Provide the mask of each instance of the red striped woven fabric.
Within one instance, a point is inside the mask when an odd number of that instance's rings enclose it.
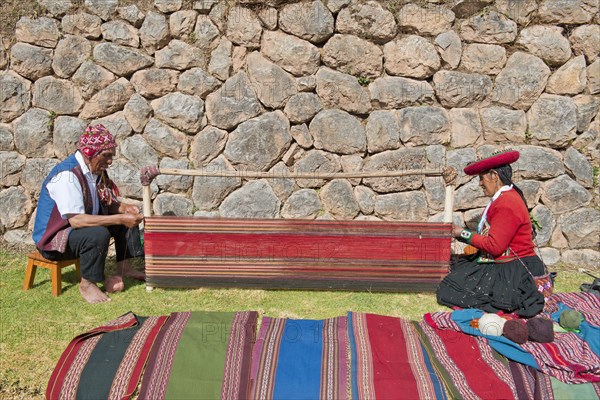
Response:
[[[449,270],[451,231],[451,224],[365,221],[327,221],[271,219],[267,220],[245,219],[214,219],[191,217],[156,216],[145,219],[144,234],[147,284],[158,287],[229,287],[368,290],[383,291],[433,291]]]

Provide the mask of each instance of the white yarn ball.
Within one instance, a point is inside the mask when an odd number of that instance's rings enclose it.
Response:
[[[484,314],[479,320],[478,325],[480,331],[484,334],[492,336],[501,336],[503,331],[503,327],[506,321],[505,319],[495,314]]]

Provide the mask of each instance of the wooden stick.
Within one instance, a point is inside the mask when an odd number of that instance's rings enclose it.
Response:
[[[438,169],[418,169],[394,171],[356,172],[341,172],[323,173],[311,172],[307,173],[291,172],[278,172],[272,171],[268,172],[254,171],[236,171],[218,170],[202,169],[196,170],[176,169],[160,168],[160,174],[171,175],[199,176],[210,177],[258,178],[265,178],[270,179],[274,178],[289,179],[325,179],[348,178],[374,178],[397,177],[415,175],[442,176],[444,171]]]
[[[454,192],[454,185],[451,184],[446,186],[445,194],[445,198],[444,215],[443,222],[448,223],[453,223],[453,214]]]
[[[145,185],[147,186],[142,186],[143,190],[143,211],[144,217],[149,217],[152,215],[151,200],[151,190],[150,185]]]

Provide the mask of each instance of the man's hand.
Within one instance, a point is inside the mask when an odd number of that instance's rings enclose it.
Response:
[[[144,217],[143,215],[138,212],[139,213],[124,213],[120,215],[121,219],[121,224],[126,226],[127,228],[131,228],[137,226],[143,221]],[[137,207],[133,206],[134,207],[137,209]]]
[[[120,207],[119,208],[119,212],[125,214],[139,214],[140,212],[139,208],[137,206],[130,204],[121,203]]]

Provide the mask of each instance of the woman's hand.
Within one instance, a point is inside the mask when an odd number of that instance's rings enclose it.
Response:
[[[454,237],[459,237],[461,233],[464,228],[460,226],[453,224],[452,233]]]

